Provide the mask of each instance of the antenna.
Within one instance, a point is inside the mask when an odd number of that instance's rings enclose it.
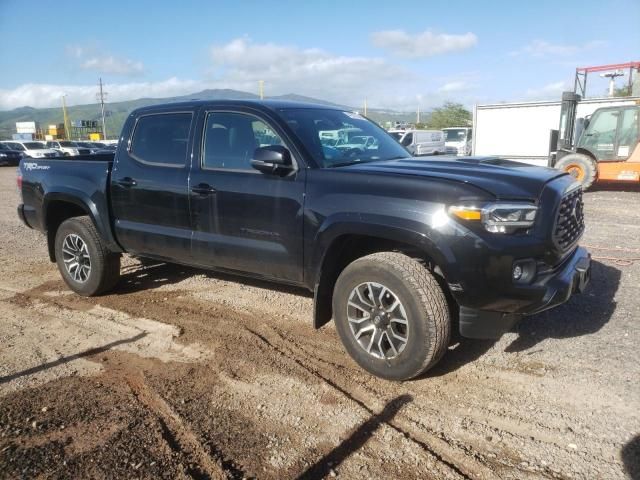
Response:
[[[103,91],[103,85],[102,80],[103,79],[99,78],[99,91],[96,96],[101,106],[102,129],[103,135],[103,139],[107,139],[106,131],[105,114],[105,104],[104,100],[108,93]]]

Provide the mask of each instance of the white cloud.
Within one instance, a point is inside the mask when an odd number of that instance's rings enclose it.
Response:
[[[563,91],[571,90],[572,89],[571,85],[567,80],[552,82],[539,88],[527,89],[524,96],[531,98],[535,98],[541,100],[549,99],[558,100]]]
[[[464,81],[451,81],[453,82],[448,82],[438,88],[438,92],[443,93],[450,93],[464,91],[470,89],[470,85]]]
[[[37,108],[56,107],[61,105],[61,96],[67,94],[66,101],[68,105],[96,103],[97,85],[71,85],[49,84],[35,84],[31,83],[19,86],[13,89],[0,89],[0,110],[8,110],[19,107],[28,106]],[[147,82],[117,83],[105,85],[105,89],[108,93],[108,103],[145,97],[159,98],[194,93],[208,87],[202,81],[186,80],[173,77],[166,80],[157,82]]]
[[[317,48],[301,49],[296,47],[271,43],[256,43],[247,37],[241,37],[222,45],[213,45],[210,50],[215,82],[219,87],[255,91],[260,80],[264,80],[266,95],[275,95],[293,92],[323,98],[329,98],[334,101],[354,103],[354,98],[362,99],[373,91],[402,75],[406,78],[412,78],[410,73],[379,58],[344,56],[336,55]]]
[[[117,83],[109,82],[104,88],[109,94],[108,103],[145,97],[158,98],[195,93],[204,89],[230,89],[257,93],[259,80],[264,80],[265,95],[272,96],[294,93],[359,108],[366,97],[369,108],[382,108],[414,111],[418,106],[423,111],[439,105],[446,99],[454,96],[457,101],[472,103],[467,90],[473,87],[474,78],[464,74],[441,79],[428,78],[381,58],[360,56],[345,56],[314,48],[305,49],[294,46],[271,43],[256,43],[248,37],[241,37],[222,44],[212,45],[208,52],[211,68],[206,78],[201,80],[171,78],[159,81],[136,81]],[[0,89],[0,111],[27,105],[40,108],[61,106],[61,95],[66,94],[68,105],[94,103],[97,88],[95,84],[74,85],[29,83],[12,89]],[[68,55],[73,59],[86,61],[94,56],[95,48],[69,46]]]
[[[371,40],[374,45],[380,48],[386,49],[396,55],[409,58],[414,58],[427,57],[471,48],[478,43],[478,38],[474,33],[470,32],[462,34],[456,34],[434,33],[428,30],[417,34],[410,34],[402,30],[388,30],[371,33]]]
[[[92,47],[89,48],[76,45],[69,45],[66,52],[77,61],[80,69],[93,71],[104,74],[128,76],[134,76],[144,74],[144,66],[142,62],[122,57],[118,57],[108,53],[100,52],[98,48]]]
[[[606,44],[605,42],[597,40],[588,42],[582,45],[556,44],[541,40],[535,40],[519,49],[509,53],[510,56],[531,56],[540,58],[545,57],[560,57],[572,55],[585,51],[600,47]]]
[[[142,62],[134,61],[126,58],[122,59],[109,55],[108,56],[98,57],[92,57],[85,60],[81,63],[81,68],[88,70],[93,70],[101,73],[119,75],[135,75],[142,74],[144,70]]]

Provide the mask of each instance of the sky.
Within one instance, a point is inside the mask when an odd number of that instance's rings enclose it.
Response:
[[[640,60],[640,0],[488,1],[355,1],[217,1],[108,0],[101,2],[0,0],[0,30],[3,39],[0,48],[0,111],[24,106],[58,107],[64,94],[69,105],[95,103],[98,79],[102,77],[110,101],[189,94],[210,88],[228,88],[257,93],[259,80],[264,81],[265,96],[295,93],[355,107],[367,103],[368,107],[424,112],[449,101],[472,104],[508,101],[558,99],[563,90],[572,89],[575,67]],[[605,93],[607,83],[594,74],[589,78],[591,94]]]

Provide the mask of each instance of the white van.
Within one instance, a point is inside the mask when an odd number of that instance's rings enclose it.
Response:
[[[444,128],[445,136],[446,153],[452,155],[460,155],[465,156],[471,154],[472,146],[472,128],[468,127],[451,127],[449,128]]]
[[[399,141],[412,155],[417,156],[444,154],[446,152],[445,145],[445,135],[443,131],[439,130],[407,130],[402,136]]]

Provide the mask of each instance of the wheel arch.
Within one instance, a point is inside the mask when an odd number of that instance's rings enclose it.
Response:
[[[333,314],[332,307],[333,287],[339,275],[346,266],[356,259],[373,253],[385,251],[397,251],[419,259],[424,262],[425,266],[436,273],[444,289],[448,292],[445,279],[450,277],[446,266],[452,264],[449,260],[452,254],[444,251],[427,236],[407,229],[387,226],[377,226],[373,224],[335,225],[317,240],[317,246],[314,255],[313,281],[314,301],[314,315],[313,322],[314,328],[320,328],[331,320]]]
[[[47,242],[49,257],[52,262],[56,262],[55,251],[55,238],[57,230],[64,221],[70,218],[81,216],[88,216],[91,220],[101,237],[109,248],[114,251],[119,251],[111,234],[108,224],[105,226],[96,204],[80,192],[52,192],[45,195],[43,202],[43,216],[42,218],[43,226],[47,234]]]

